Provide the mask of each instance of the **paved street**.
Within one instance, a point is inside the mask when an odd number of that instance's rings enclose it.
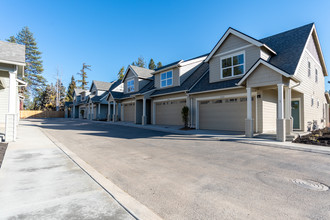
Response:
[[[77,120],[57,119],[59,120],[34,120],[34,122],[44,129],[64,145],[126,192],[165,219],[330,219],[330,191],[312,190],[303,185],[292,183],[296,179],[316,181],[330,186],[330,159],[328,155],[239,143],[232,141],[219,141],[207,138],[173,134],[136,128],[115,125],[104,122],[100,123]]]
[[[117,219],[135,219],[123,209],[119,204],[94,181],[46,137],[38,127],[24,122],[19,128],[18,142],[10,143],[6,153],[4,162],[0,170],[0,219]]]

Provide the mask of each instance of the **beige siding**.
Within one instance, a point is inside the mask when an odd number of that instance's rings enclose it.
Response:
[[[222,53],[237,49],[243,46],[246,46],[251,45],[249,47],[233,52],[234,53],[241,51],[245,51],[245,71],[247,71],[260,57],[260,48],[256,46],[250,44],[250,43],[237,37],[233,35],[230,35],[223,43],[219,49],[216,52],[209,62],[210,82],[216,82],[221,80],[221,74],[220,65],[221,57],[224,57],[222,56],[216,56]],[[223,55],[225,56],[230,55],[230,53]]]
[[[260,58],[261,58],[267,61],[270,59],[271,55],[269,51],[263,48],[260,50]]]
[[[321,66],[317,63],[312,58],[306,51],[304,53],[296,74],[296,77],[300,79],[301,83],[299,86],[294,88],[296,90],[304,94],[303,99],[303,104],[304,110],[302,115],[303,117],[303,124],[302,129],[306,131],[308,122],[313,122],[313,120],[317,120],[317,122],[320,127],[324,127],[326,124],[320,121],[323,119],[323,110],[322,106],[326,103],[325,94],[324,96],[325,88],[325,79],[322,70]],[[312,69],[310,78],[308,76],[308,61],[310,61]],[[318,83],[315,82],[315,67],[318,71]],[[314,104],[312,107],[311,103],[312,97],[314,100]],[[317,103],[318,99],[320,104],[317,108]]]
[[[134,122],[135,120],[135,102],[131,102],[129,103],[125,103],[121,104],[123,105],[123,121],[130,122]]]
[[[127,81],[134,79],[134,91],[132,91],[132,92],[140,90],[139,89],[139,83],[138,79],[135,75],[131,70],[129,70],[126,77],[124,81],[124,93],[127,93]]]
[[[312,35],[309,39],[309,41],[308,41],[306,49],[308,50],[317,61],[319,64],[320,62],[319,56],[315,45],[314,37],[313,39]]]
[[[178,86],[180,85],[180,81],[179,68],[175,68],[173,69],[164,71],[165,72],[171,71],[172,70],[173,72],[173,84],[172,88],[174,86]],[[163,72],[156,74],[155,73],[155,78],[154,83],[155,81],[155,87],[158,89],[163,89],[160,86],[160,76]],[[164,88],[168,88],[170,87],[166,87]]]
[[[276,127],[277,109],[277,90],[263,90],[262,93],[262,131],[263,133],[274,132],[276,131]]]
[[[282,83],[282,75],[281,75],[268,67],[262,64],[260,64],[247,79],[247,87],[255,87],[262,86],[275,85],[279,83]]]
[[[4,85],[5,87],[4,89],[0,89],[0,123],[5,123],[5,114],[9,113],[8,112],[8,107],[9,89],[9,76],[8,72],[4,72],[0,71],[0,79]]]
[[[156,105],[156,124],[163,125],[183,125],[182,117],[181,116],[181,112],[182,108],[186,105],[186,100],[184,99],[182,100],[173,100],[168,101],[156,102],[155,107]]]

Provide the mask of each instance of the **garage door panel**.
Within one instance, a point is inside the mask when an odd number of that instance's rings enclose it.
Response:
[[[156,102],[156,124],[163,125],[183,125],[184,123],[182,122],[181,111],[182,109],[186,104],[185,100],[180,100],[176,101]]]
[[[135,103],[130,103],[122,105],[124,106],[124,120],[122,121],[130,122],[134,122],[135,118],[134,116],[135,110]]]
[[[233,98],[231,99],[223,99],[217,100],[203,101],[199,103],[199,121],[201,129],[220,130],[239,131],[245,131],[245,122],[247,110],[246,102],[246,98]]]

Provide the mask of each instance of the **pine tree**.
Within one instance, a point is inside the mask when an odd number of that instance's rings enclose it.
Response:
[[[66,99],[67,102],[73,102],[73,96],[74,90],[76,87],[76,82],[74,76],[72,75],[70,84],[69,85],[67,90]]]
[[[157,68],[158,68],[162,67],[162,63],[160,62],[157,63]]]
[[[16,39],[15,36],[11,36],[7,39],[5,40],[12,43],[16,43]]]
[[[125,70],[124,65],[120,70],[117,75],[119,80],[122,80],[124,76],[124,74]]]
[[[26,90],[22,91],[25,97],[26,105],[28,105],[30,100],[31,94],[33,98],[34,97],[39,95],[44,88],[46,81],[42,74],[43,70],[43,62],[41,58],[41,53],[38,49],[37,43],[34,37],[32,32],[30,31],[28,27],[24,27],[17,35],[16,37],[12,36],[7,40],[10,42],[15,42],[19,44],[25,45],[25,61],[27,65],[25,67],[24,72],[25,78],[24,76],[23,80],[28,83]],[[36,106],[34,103],[32,106]]]
[[[144,69],[145,65],[145,62],[143,57],[141,56],[140,56],[137,61],[133,62],[132,65],[140,67],[143,67]]]
[[[153,70],[157,67],[156,66],[153,59],[151,57],[148,67],[150,70]]]
[[[54,87],[55,87],[55,106],[57,106],[56,103],[57,97],[58,99],[59,103],[59,107],[60,109],[64,107],[65,97],[65,87],[64,87],[62,82],[59,78],[56,83]],[[56,91],[58,91],[58,96],[57,96]],[[58,110],[57,108],[56,110]]]
[[[77,80],[79,84],[80,83],[82,84],[78,87],[82,89],[87,89],[87,85],[88,83],[86,79],[88,78],[87,75],[86,70],[92,70],[90,69],[91,65],[87,65],[86,63],[83,63],[83,66],[79,73],[76,73],[81,76],[81,80]]]

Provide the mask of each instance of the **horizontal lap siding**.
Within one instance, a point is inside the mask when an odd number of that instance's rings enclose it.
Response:
[[[2,72],[0,72],[0,79],[5,87],[4,89],[0,89],[0,123],[5,123],[5,114],[9,113],[8,112],[8,105],[9,91],[9,87],[8,89],[9,82],[8,73]]]
[[[276,130],[277,108],[277,90],[264,90],[262,93],[262,113],[263,131],[264,133],[277,131]]]

